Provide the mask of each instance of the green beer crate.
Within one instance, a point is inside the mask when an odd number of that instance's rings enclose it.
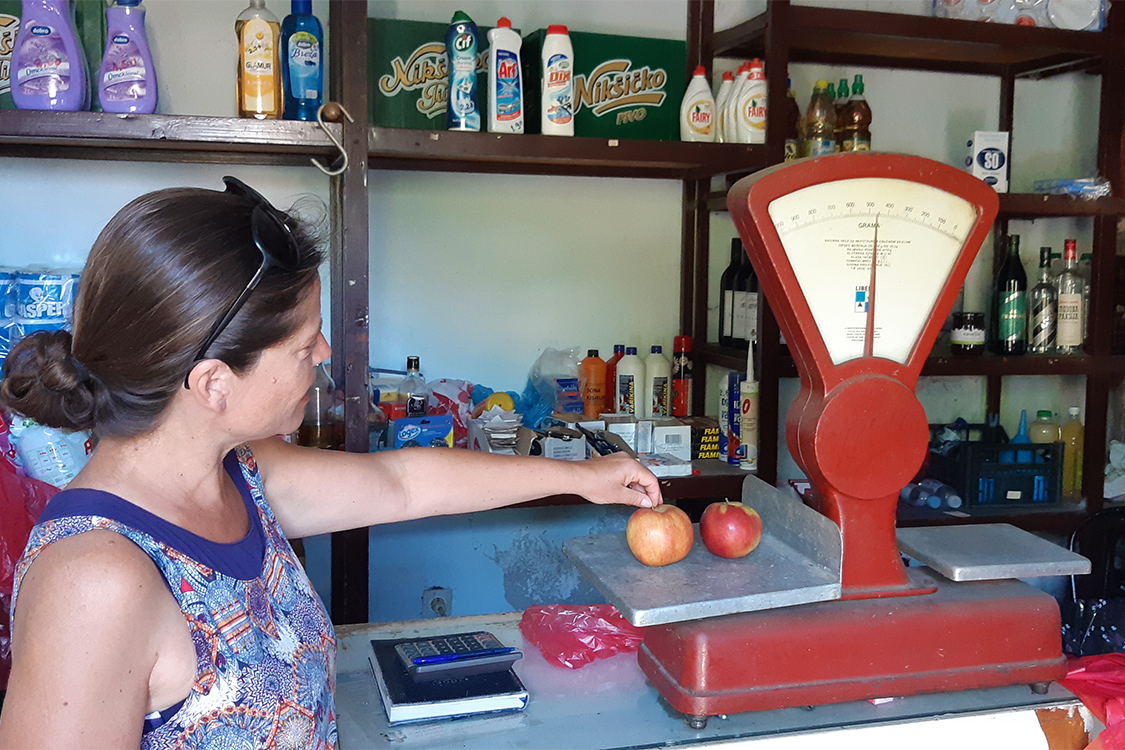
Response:
[[[370,120],[374,126],[419,129],[445,129],[445,115],[448,96],[448,67],[444,40],[448,29],[447,23],[368,18],[369,63],[368,67]],[[477,104],[481,114],[482,130],[486,129],[488,40],[487,33],[491,27],[478,26],[477,73]]]
[[[11,94],[11,87],[10,80],[12,72],[11,68],[13,53],[20,23],[21,5],[20,0],[0,0],[0,109],[15,109]]]
[[[574,53],[575,115],[575,136],[630,139],[679,140],[678,116],[686,85],[686,43],[682,41],[570,31],[569,35]],[[540,29],[524,38],[521,53],[525,87],[526,132],[537,133],[540,129],[541,52],[547,29]]]

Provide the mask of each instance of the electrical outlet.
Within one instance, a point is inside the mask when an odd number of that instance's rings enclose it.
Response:
[[[432,587],[423,591],[422,598],[422,618],[448,617],[452,615],[452,590],[448,588]]]

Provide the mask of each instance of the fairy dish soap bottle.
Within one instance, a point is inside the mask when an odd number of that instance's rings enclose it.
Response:
[[[236,18],[235,29],[238,40],[238,59],[237,82],[238,116],[259,119],[280,119],[282,111],[280,49],[280,24],[277,19],[265,6],[265,0],[250,0],[250,5]]]
[[[461,11],[457,11],[452,18],[446,37],[446,50],[449,74],[449,88],[446,112],[446,125],[448,130],[479,132],[481,120],[477,99],[476,62],[478,42],[478,33],[476,25],[469,16]]]
[[[281,27],[283,109],[283,119],[311,121],[316,120],[323,93],[323,30],[320,22],[312,12],[311,0],[292,0],[291,13],[284,20]]]
[[[77,111],[88,108],[88,86],[84,51],[76,31],[68,0],[23,0],[21,22],[16,38],[11,61],[11,94],[17,109],[32,110]]]
[[[106,9],[107,43],[104,55],[98,74],[98,98],[104,112],[154,114],[157,106],[157,84],[155,70],[145,31],[145,9],[139,0],[118,0],[114,5]]]

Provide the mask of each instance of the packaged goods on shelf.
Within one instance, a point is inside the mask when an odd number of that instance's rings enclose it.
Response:
[[[581,461],[589,457],[589,449],[584,436],[580,431],[565,427],[551,427],[544,430],[535,430],[521,425],[517,430],[517,438],[516,451],[518,455],[537,456],[559,460]]]
[[[690,428],[690,454],[692,459],[720,459],[720,430],[717,418],[702,416],[690,416],[688,417],[680,417],[679,421]]]
[[[444,23],[368,18],[369,55],[368,74],[370,121],[375,127],[445,130],[445,123],[449,76],[445,40],[450,25]],[[478,26],[477,73],[477,92],[488,92],[487,70],[488,52],[486,41],[492,27]]]
[[[1105,0],[933,0],[933,14],[939,17],[1071,30],[1100,31],[1104,26],[1109,3]]]
[[[575,136],[657,140],[679,140],[679,112],[686,86],[683,73],[686,68],[686,45],[684,41],[580,32],[570,29],[569,34],[574,53],[575,109]],[[540,51],[547,35],[547,29],[540,29],[525,37],[522,53],[526,94],[528,132],[538,132],[540,117],[539,107]]]
[[[51,331],[69,329],[73,314],[73,308],[80,276],[76,273],[34,268],[21,270],[0,270],[0,364],[13,346],[24,336],[39,331]]]
[[[391,424],[394,448],[419,447],[453,447],[453,421],[451,416],[446,415],[429,417],[396,419]]]
[[[972,139],[966,142],[970,152],[966,160],[966,166],[973,175],[981,179],[994,188],[999,193],[1008,193],[1009,135],[1008,131],[975,131]]]
[[[0,0],[0,109],[15,109],[11,94],[11,70],[12,52],[15,47],[15,40],[19,30],[21,6],[20,0]]]
[[[682,423],[680,419],[654,419],[652,431],[652,452],[656,454],[664,454],[673,456],[687,462],[692,460],[692,427]]]
[[[1087,200],[1091,200],[1110,196],[1112,192],[1112,184],[1103,177],[1090,178],[1036,180],[1033,185],[1033,192],[1038,194],[1067,195]]]
[[[512,411],[508,411],[496,406],[482,413],[480,417],[470,419],[468,427],[468,449],[491,453],[512,455],[516,454],[518,431],[522,420],[521,415]]]
[[[10,427],[10,439],[15,448],[19,463],[30,477],[45,482],[61,489],[67,485],[85,465],[94,448],[94,441],[90,434],[84,431],[66,431],[42,425],[27,417],[14,417]]]
[[[639,455],[638,461],[656,476],[661,478],[691,476],[693,471],[691,463],[670,455],[658,454]]]

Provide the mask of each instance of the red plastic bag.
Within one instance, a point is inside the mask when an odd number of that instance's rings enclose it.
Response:
[[[13,471],[0,469],[0,690],[6,689],[8,673],[10,666],[10,632],[9,613],[13,591],[15,567],[28,541],[30,532],[48,500],[59,491],[54,486],[28,477],[19,476]]]
[[[450,415],[453,419],[454,447],[461,448],[468,448],[468,422],[470,418],[473,383],[462,380],[441,379],[430,384],[431,394],[428,412],[430,416]]]
[[[1091,746],[1113,750],[1125,750],[1125,655],[1118,652],[1070,659],[1068,663],[1068,675],[1059,683],[1075,694],[1106,727]]]
[[[643,638],[643,629],[630,624],[613,605],[556,605],[533,606],[526,608],[520,623],[520,630],[525,640],[538,648],[548,662],[556,666],[577,669],[595,660],[638,650]]]

